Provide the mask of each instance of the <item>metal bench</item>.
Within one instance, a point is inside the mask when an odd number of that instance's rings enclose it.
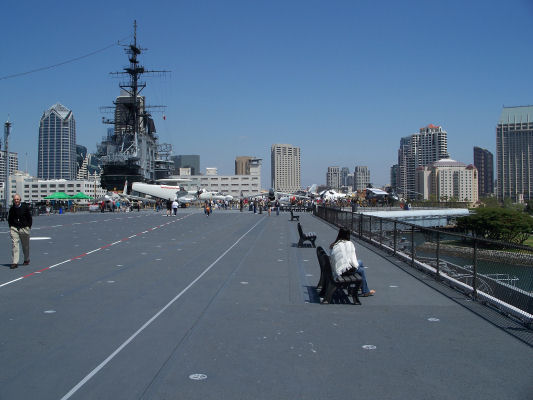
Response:
[[[291,216],[291,220],[290,221],[296,220],[299,221],[299,215],[295,215],[294,216],[293,211],[291,208],[290,212]]]
[[[307,232],[309,233],[304,234],[300,223],[298,221],[298,228],[299,238],[298,247],[303,247],[303,245],[305,241],[309,241],[311,243],[312,247],[315,247],[316,233],[312,232]]]
[[[357,306],[361,304],[358,297],[358,293],[363,279],[356,273],[356,274],[335,277],[333,273],[331,264],[328,255],[320,245],[316,250],[321,272],[320,279],[316,288],[320,297],[322,298],[324,304],[331,304],[334,295],[337,290],[346,290],[348,296],[352,296],[353,304]]]

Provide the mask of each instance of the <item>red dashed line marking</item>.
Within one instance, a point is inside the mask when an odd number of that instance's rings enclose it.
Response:
[[[87,252],[80,255],[76,257],[71,258],[50,266],[43,268],[39,270],[17,278],[10,281],[6,282],[0,284],[0,288],[21,280],[43,272],[49,270],[58,266],[74,260],[80,259],[90,254],[109,247],[145,233],[148,233],[148,231],[152,231],[158,228],[157,226],[138,234],[135,234],[127,238],[122,239],[118,241],[108,244],[96,249]],[[166,225],[176,222],[194,214],[190,214],[183,217],[167,223],[163,225]],[[88,223],[93,223],[98,221],[92,221]],[[120,219],[119,217],[115,219]]]

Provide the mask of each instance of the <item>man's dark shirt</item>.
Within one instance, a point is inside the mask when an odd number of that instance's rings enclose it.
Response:
[[[27,227],[31,228],[32,224],[32,217],[30,209],[28,205],[24,203],[21,203],[20,207],[11,206],[8,215],[8,223],[10,227],[15,227],[19,229]]]

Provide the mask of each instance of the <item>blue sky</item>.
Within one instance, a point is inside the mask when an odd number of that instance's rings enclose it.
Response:
[[[217,166],[220,174],[233,174],[235,156],[248,155],[263,158],[262,186],[270,186],[270,146],[274,143],[287,143],[301,147],[302,186],[324,182],[328,166],[369,166],[374,185],[389,184],[389,167],[396,162],[400,139],[433,122],[448,131],[448,149],[452,158],[471,164],[474,145],[484,147],[495,153],[495,128],[503,106],[533,105],[533,42],[533,0],[361,1],[275,1],[179,1],[10,2],[2,6],[0,78],[58,63],[101,49],[132,34],[133,19],[137,19],[139,44],[148,49],[141,60],[146,68],[172,70],[170,76],[149,79],[144,93],[151,105],[167,105],[166,115],[153,114],[161,141],[173,144],[175,154],[201,154],[201,169]],[[10,150],[18,152],[20,168],[36,174],[39,119],[45,110],[58,101],[73,110],[77,125],[77,141],[93,152],[109,126],[101,124],[100,106],[110,106],[119,92],[117,80],[108,75],[128,64],[121,47],[113,46],[90,57],[54,68],[10,79],[0,79],[0,116],[13,122]]]

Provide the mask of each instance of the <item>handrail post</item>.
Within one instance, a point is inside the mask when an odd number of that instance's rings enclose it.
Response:
[[[363,214],[359,214],[359,224],[358,228],[359,238],[362,239],[362,226],[363,218]]]
[[[383,230],[382,223],[383,222],[382,218],[379,219],[380,223],[380,240],[379,238],[380,247],[382,247]]]
[[[397,249],[397,222],[395,219],[394,223],[393,234],[393,255],[396,255]]]
[[[436,279],[439,280],[440,276],[440,231],[437,231],[437,235],[436,252]]]
[[[354,232],[354,211],[352,210],[351,216],[351,220],[350,231],[353,232]]]
[[[478,239],[474,238],[474,242],[473,263],[473,279],[472,283],[473,291],[473,296],[474,300],[478,300],[477,291],[477,240]]]
[[[414,267],[414,256],[415,258],[414,251],[414,225],[412,225],[411,228],[411,266]]]
[[[369,219],[369,241],[372,242],[372,217],[370,214]]]

